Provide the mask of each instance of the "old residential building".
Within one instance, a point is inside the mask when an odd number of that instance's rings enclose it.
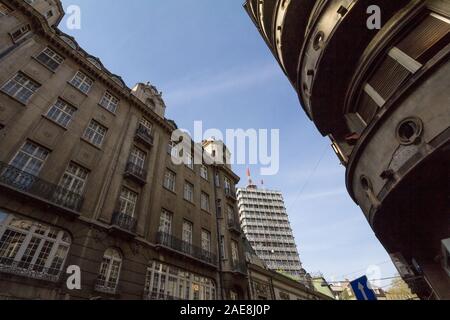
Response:
[[[58,30],[57,26],[64,14],[59,0],[1,0],[0,8],[0,297],[15,299],[242,299],[247,298],[247,273],[240,229],[238,225],[236,199],[234,188],[239,179],[227,165],[200,165],[188,162],[184,165],[174,165],[171,157],[176,151],[170,137],[176,126],[174,122],[165,118],[165,104],[155,87],[141,83],[129,89],[120,77],[108,71],[98,58],[92,56],[79,47],[76,40]],[[66,285],[66,268],[73,265],[81,267],[81,290],[69,290]],[[205,148],[193,144],[192,153],[207,150],[215,142],[205,142]],[[224,213],[235,212],[236,220],[224,219]]]
[[[245,236],[249,241],[259,258],[263,260],[270,269],[277,271],[281,271],[299,279],[303,279],[307,273],[302,267],[297,248],[284,203],[282,192],[265,189],[259,189],[254,185],[250,185],[246,188],[239,188],[237,194],[240,220]]]
[[[450,151],[450,97],[448,89],[450,81],[450,1],[440,0],[246,0],[245,8],[298,94],[303,108],[322,134],[330,137],[336,154],[347,169],[346,183],[349,193],[362,210],[378,238],[392,257],[402,276],[421,298],[450,299],[450,216],[449,207],[450,181],[449,177]]]

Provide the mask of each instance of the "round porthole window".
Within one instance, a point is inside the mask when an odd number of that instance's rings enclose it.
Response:
[[[325,37],[325,34],[321,31],[319,31],[316,35],[313,42],[313,47],[316,51],[321,49],[323,45]]]
[[[419,139],[422,134],[423,130],[423,124],[421,120],[417,118],[408,118],[399,123],[396,131],[396,135],[401,144],[408,145],[415,143]]]

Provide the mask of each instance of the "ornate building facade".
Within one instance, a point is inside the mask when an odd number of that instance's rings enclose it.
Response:
[[[239,177],[226,165],[199,165],[189,161],[176,166],[171,159],[175,149],[171,139],[172,132],[177,129],[174,122],[165,118],[165,105],[160,93],[152,85],[140,83],[129,89],[121,78],[107,70],[100,61],[80,48],[75,39],[59,31],[57,27],[64,13],[59,0],[11,1],[0,1],[0,297],[14,299],[184,299],[195,300],[247,298],[247,270],[238,221],[235,190]],[[69,265],[81,268],[81,289],[70,290],[65,283],[71,273],[66,272]],[[205,153],[215,142],[192,146],[192,153],[183,156],[189,158],[196,152]],[[230,220],[222,217],[226,207]]]
[[[331,139],[333,148],[342,163],[347,169],[346,183],[349,193],[362,210],[378,238],[392,257],[402,276],[421,298],[450,299],[450,216],[449,207],[450,181],[448,171],[450,163],[450,96],[448,90],[450,82],[450,2],[445,0],[316,0],[249,0],[243,5],[298,94],[302,106],[307,115],[316,125],[321,134]]]

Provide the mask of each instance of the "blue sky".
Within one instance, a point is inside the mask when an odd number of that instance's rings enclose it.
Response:
[[[293,89],[285,77],[242,7],[243,0],[212,1],[208,0],[134,0],[122,1],[96,0],[63,0],[64,7],[74,4],[81,7],[81,30],[67,30],[64,19],[60,29],[75,37],[81,46],[92,55],[100,57],[104,65],[112,72],[122,76],[128,86],[149,81],[161,91],[167,106],[167,117],[175,120],[181,128],[192,130],[194,121],[201,120],[205,128],[232,129],[280,129],[280,171],[278,175],[264,178],[265,186],[283,191],[303,265],[310,272],[321,272],[330,280],[340,280],[346,277],[355,278],[363,274],[370,265],[380,264],[381,273],[378,277],[389,277],[396,273],[387,254],[372,232],[361,211],[353,202],[345,190],[344,170],[331,149],[329,140],[321,136],[303,112]],[[246,184],[246,166],[235,166],[234,170],[242,177],[241,186]],[[258,167],[251,167],[256,182],[260,180]]]

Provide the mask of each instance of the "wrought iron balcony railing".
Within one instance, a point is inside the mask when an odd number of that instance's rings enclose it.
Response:
[[[165,300],[169,301],[176,300],[182,300],[182,299],[169,295],[166,294],[153,291],[150,292],[146,290],[144,293],[143,298],[143,300]]]
[[[125,173],[126,175],[134,178],[138,180],[138,182],[143,183],[145,184],[147,181],[147,171],[143,168],[131,162],[128,162],[126,166]]]
[[[167,247],[182,253],[216,266],[217,262],[217,256],[209,251],[204,250],[189,243],[175,237],[167,233],[159,232],[157,235],[157,244]]]
[[[62,187],[43,180],[38,177],[7,164],[0,162],[0,184],[14,190],[42,200],[48,203],[71,210],[71,211],[80,212],[84,200],[83,196],[66,189]]]
[[[231,265],[232,271],[236,273],[240,273],[246,275],[247,275],[247,266],[245,263],[238,261],[232,261]]]
[[[229,219],[228,222],[228,226],[229,230],[234,231],[238,233],[242,233],[240,223],[235,219]]]
[[[225,191],[225,195],[230,198],[234,200],[238,199],[237,198],[236,196],[236,192],[231,188],[225,188],[224,191]]]
[[[138,138],[141,140],[150,147],[154,145],[154,138],[152,134],[149,129],[140,124],[137,129],[136,134],[136,138]]]
[[[130,215],[119,212],[115,212],[113,215],[112,220],[112,225],[120,228],[124,230],[132,233],[136,233],[137,221],[134,217],[130,216]]]
[[[35,264],[34,265],[27,262],[17,261],[13,259],[9,258],[0,258],[0,272],[29,278],[47,281],[52,282],[58,282],[60,278],[61,273],[61,269],[49,268],[45,268],[44,266]]]
[[[97,279],[95,283],[94,290],[101,293],[110,294],[108,295],[113,295],[117,294],[117,281],[107,281],[103,279],[99,278],[100,279]]]

